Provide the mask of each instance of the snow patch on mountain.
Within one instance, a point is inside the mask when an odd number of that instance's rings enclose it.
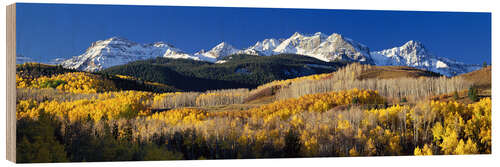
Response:
[[[318,32],[312,35],[304,35],[297,32],[289,38],[283,41],[280,45],[275,48],[274,52],[279,53],[289,53],[305,55],[329,62],[332,61],[354,61],[368,64],[372,64],[373,62],[370,56],[369,48],[364,45],[353,40],[342,36],[342,35],[334,33],[332,35],[328,36],[320,32]]]
[[[113,37],[108,39],[95,42],[81,55],[68,59],[62,62],[61,65],[66,68],[75,69],[94,72],[113,66],[125,64],[132,61],[143,60],[157,57],[180,58],[187,58],[197,60],[199,59],[183,52],[180,50],[170,45],[163,42],[159,42],[151,44],[139,44],[120,37]]]
[[[216,62],[221,59],[230,55],[240,52],[240,50],[225,42],[221,42],[221,43],[215,46],[215,47],[208,51],[202,50],[194,54],[194,56],[202,60],[212,62]]]
[[[256,44],[246,49],[239,52],[238,53],[248,54],[251,55],[268,56],[276,54],[273,50],[284,40],[273,39],[275,38],[271,38],[269,39],[265,39],[262,41],[260,41],[256,42]]]
[[[417,41],[412,40],[407,42],[402,46],[384,50],[380,51],[371,52],[371,56],[374,61],[375,65],[386,66],[408,66],[440,73],[447,76],[454,76],[460,74],[469,72],[480,69],[482,67],[479,65],[471,64],[467,64],[446,58],[442,57],[437,57],[433,55],[425,48],[423,44]]]
[[[407,66],[414,67],[440,73],[447,76],[452,76],[476,70],[482,67],[479,65],[462,63],[447,58],[434,56],[424,47],[422,43],[415,41],[409,41],[401,46],[373,52],[365,45],[336,33],[329,35],[319,32],[312,34],[302,34],[297,32],[286,39],[279,39],[271,38],[256,42],[254,45],[242,50],[236,48],[226,42],[222,42],[207,51],[203,50],[193,54],[187,53],[169,44],[162,42],[158,42],[150,44],[139,44],[123,38],[115,37],[94,42],[83,54],[67,59],[56,59],[48,63],[60,64],[67,68],[89,71],[98,71],[112,66],[125,64],[129,62],[134,61],[160,57],[179,59],[189,59],[219,63],[225,63],[231,59],[224,59],[232,54],[246,54],[260,56],[268,56],[285,53],[288,54],[295,54],[313,57],[328,62],[336,61],[353,62],[359,62],[364,64],[368,64],[386,66]],[[18,56],[17,60],[18,64],[33,60],[27,57]]]

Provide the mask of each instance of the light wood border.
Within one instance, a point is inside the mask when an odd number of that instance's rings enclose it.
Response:
[[[6,152],[7,160],[14,162],[16,162],[16,107],[16,83],[15,79],[16,67],[16,4],[12,4],[7,6],[6,15],[6,22],[7,20],[6,29],[6,38],[7,36],[6,45],[6,68],[7,84],[6,82],[7,90],[7,94],[6,101],[7,99],[6,118],[7,127],[6,132]]]

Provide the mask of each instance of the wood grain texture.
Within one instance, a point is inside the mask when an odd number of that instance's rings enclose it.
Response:
[[[16,68],[16,4],[7,5],[6,16],[7,25],[6,23],[7,35],[6,57],[7,85],[7,104],[6,113],[7,115],[6,120],[7,124],[6,137],[6,157],[8,161],[16,162],[16,107],[16,83],[15,78]]]

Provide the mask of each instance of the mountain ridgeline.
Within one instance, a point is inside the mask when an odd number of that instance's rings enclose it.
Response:
[[[49,62],[60,64],[66,68],[74,69],[93,72],[99,71],[113,66],[126,64],[133,61],[149,59],[159,57],[178,59],[187,59],[215,63],[225,63],[224,59],[229,56],[236,54],[242,54],[258,56],[269,56],[281,54],[295,54],[308,57],[312,57],[325,62],[342,62],[367,64],[381,66],[407,66],[435,72],[449,77],[473,71],[481,68],[481,66],[476,64],[467,64],[446,58],[433,55],[430,50],[421,43],[417,41],[410,40],[402,45],[379,51],[373,51],[368,46],[337,33],[327,34],[319,32],[312,34],[303,34],[298,32],[285,39],[270,38],[258,41],[252,46],[240,49],[233,46],[227,42],[221,42],[210,49],[205,48],[195,53],[188,53],[165,42],[158,42],[146,44],[137,43],[120,37],[114,37],[107,39],[94,42],[83,54],[64,60],[60,58]],[[20,57],[19,63],[30,61],[30,57]]]
[[[258,56],[242,54],[237,54],[220,59],[225,63],[215,63],[185,59],[173,59],[160,57],[152,59],[137,61],[122,65],[114,66],[101,71],[100,73],[115,75],[125,75],[140,78],[146,81],[156,82],[172,86],[185,91],[198,91],[233,88],[254,88],[262,84],[276,80],[280,80],[315,74],[332,72],[345,65],[345,63],[333,62],[326,62],[310,57],[291,54],[282,54],[271,56]]]

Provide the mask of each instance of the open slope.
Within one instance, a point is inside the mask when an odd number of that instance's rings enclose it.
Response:
[[[367,71],[362,72],[362,73],[357,76],[358,79],[369,79],[373,78],[378,79],[402,78],[411,77],[409,78],[428,77],[437,77],[442,76],[438,73],[432,72],[433,71],[428,71],[412,67],[400,66],[371,66],[374,67]]]
[[[482,68],[478,70],[467,73],[460,75],[459,75],[455,77],[460,77],[472,82],[473,82],[476,87],[483,89],[491,89],[492,78],[491,67],[492,66],[487,66],[489,67]]]

